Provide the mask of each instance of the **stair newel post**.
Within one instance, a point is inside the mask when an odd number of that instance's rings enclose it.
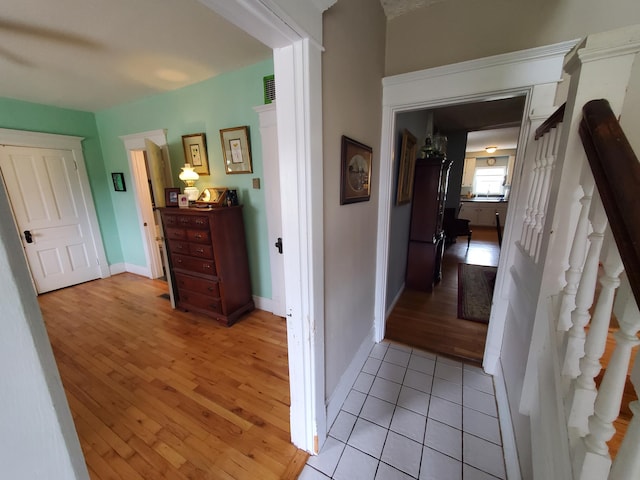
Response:
[[[571,312],[576,308],[575,298],[580,280],[587,250],[587,244],[589,221],[589,214],[594,186],[594,180],[589,167],[586,161],[583,165],[581,177],[581,185],[584,195],[580,200],[581,208],[569,256],[569,267],[565,273],[566,284],[561,294],[561,302],[559,311],[558,326],[558,330],[565,332],[571,328]]]
[[[605,248],[602,262],[604,271],[600,279],[602,287],[591,321],[584,347],[585,354],[580,361],[581,374],[572,386],[573,390],[572,401],[570,406],[569,427],[577,430],[580,436],[588,434],[588,419],[593,413],[597,391],[595,379],[602,367],[600,360],[605,350],[616,290],[620,284],[620,276],[624,269],[621,259],[610,230],[608,230],[605,239]]]
[[[532,224],[533,210],[535,195],[540,178],[541,159],[543,150],[543,142],[539,138],[536,142],[536,151],[534,159],[534,167],[532,171],[532,178],[531,187],[529,191],[522,232],[521,237],[521,245],[527,250],[526,241]]]
[[[562,370],[562,374],[572,379],[577,378],[580,373],[579,360],[584,354],[584,345],[586,337],[585,328],[590,319],[589,310],[593,303],[598,272],[599,261],[604,235],[603,231],[606,227],[606,216],[602,224],[601,214],[591,216],[594,219],[598,219],[598,224],[591,224],[594,229],[588,237],[590,242],[575,299],[576,307],[571,314],[572,326],[566,338],[565,356]],[[602,210],[602,205],[597,195],[592,203],[592,207],[597,210]]]
[[[629,406],[633,416],[627,428],[625,436],[614,461],[609,479],[614,480],[622,480],[640,478],[640,402],[634,400]],[[640,314],[638,306],[632,293],[629,282],[624,273],[621,278],[621,285],[617,292],[614,313],[619,320],[621,327],[631,324],[640,324]],[[640,363],[635,361],[630,377],[636,392],[640,391]]]
[[[538,201],[538,206],[535,218],[535,226],[532,240],[530,248],[530,255],[535,258],[536,264],[538,260],[539,247],[546,214],[549,197],[549,190],[551,185],[553,169],[554,169],[557,152],[562,131],[562,124],[559,124],[550,130],[549,135],[549,139],[546,151],[546,161],[543,168],[543,173],[542,186]]]
[[[637,334],[640,329],[640,315],[637,304],[631,295],[624,295],[615,302],[624,301],[623,314],[617,316],[620,328],[614,335],[616,342],[615,348],[607,367],[595,401],[594,413],[588,420],[589,434],[578,442],[574,459],[574,476],[590,472],[589,477],[579,476],[575,478],[607,478],[611,464],[607,443],[615,433],[615,428],[613,424],[619,414],[633,347],[640,345]],[[637,454],[638,444],[626,448],[625,455],[629,455],[629,448]],[[626,466],[617,467],[619,473]],[[598,476],[591,475],[594,471]],[[635,478],[633,477],[618,477],[622,478]]]

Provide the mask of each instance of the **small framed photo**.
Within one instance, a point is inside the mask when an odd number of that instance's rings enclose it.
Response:
[[[178,198],[180,194],[180,188],[165,188],[165,207],[178,207]]]
[[[119,172],[116,172],[111,174],[114,188],[115,191],[122,192],[126,191],[126,187],[123,173]]]
[[[343,135],[341,149],[341,188],[340,205],[370,200],[371,163],[372,161],[372,148]]]
[[[252,173],[251,153],[249,135],[249,126],[241,126],[239,127],[229,128],[220,130],[220,135],[225,165],[225,170],[227,174]]]
[[[402,135],[402,140],[401,151],[399,159],[399,163],[396,204],[399,205],[408,203],[412,200],[414,178],[415,166],[417,154],[417,141],[415,136],[405,129]]]
[[[187,195],[185,194],[178,194],[178,206],[181,208],[185,208],[189,207],[189,200]]]
[[[196,134],[183,135],[182,139],[185,157],[185,163],[191,164],[194,169],[194,171],[200,175],[210,175],[206,144],[206,138],[204,133],[198,133]]]

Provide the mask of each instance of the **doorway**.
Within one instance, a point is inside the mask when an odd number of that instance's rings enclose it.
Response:
[[[533,134],[531,125],[538,115],[552,113],[556,86],[562,75],[562,65],[565,54],[573,47],[574,42],[564,42],[559,44],[481,59],[397,76],[384,79],[384,93],[381,157],[377,262],[379,266],[376,277],[375,341],[381,341],[384,337],[389,305],[392,301],[387,294],[387,267],[391,259],[389,249],[392,200],[394,196],[393,162],[394,156],[394,135],[398,113],[443,106],[486,101],[521,96],[526,98],[521,130],[518,142],[517,167],[510,194],[512,205],[505,221],[504,238],[501,251],[491,316],[483,359],[483,367],[490,375],[495,372],[501,352],[508,292],[500,292],[506,265],[510,264],[515,242],[511,243],[511,228],[510,215],[521,206],[518,200],[521,160]]]
[[[161,225],[157,208],[164,207],[164,188],[173,186],[165,130],[156,130],[119,137],[123,140],[127,152],[135,197],[141,235],[147,264],[147,268],[144,274],[152,279],[163,277],[167,267],[166,255],[163,255],[163,246]],[[169,295],[172,296],[172,288]]]
[[[402,157],[400,139],[405,130],[417,137],[419,147],[423,145],[428,132],[435,132],[447,139],[447,158],[452,163],[448,171],[446,195],[442,205],[445,219],[443,223],[432,221],[438,232],[432,232],[437,238],[444,229],[444,253],[440,278],[431,291],[408,291],[405,284],[410,226],[411,222],[428,213],[422,211],[420,217],[411,214],[414,205],[394,202],[390,210],[392,229],[389,241],[390,260],[387,277],[387,292],[390,302],[385,338],[402,342],[441,354],[459,357],[479,363],[483,358],[487,327],[486,322],[476,323],[458,317],[459,311],[458,279],[459,263],[498,267],[499,251],[495,212],[499,212],[503,223],[508,205],[508,191],[513,175],[518,139],[526,97],[520,94],[507,98],[468,103],[460,103],[422,110],[397,113],[395,138],[399,141],[394,149],[398,158]],[[502,173],[490,197],[484,189],[478,191],[477,173],[496,168]],[[446,221],[447,217],[468,219],[473,234],[468,245],[466,237],[460,237],[460,244],[449,228],[456,221]],[[499,148],[490,155],[484,149],[491,144]],[[437,193],[433,191],[434,207]],[[416,193],[425,194],[417,187]],[[470,296],[480,300],[483,296]],[[490,307],[490,297],[485,303]]]

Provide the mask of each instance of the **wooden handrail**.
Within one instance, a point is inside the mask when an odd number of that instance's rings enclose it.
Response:
[[[550,117],[546,119],[544,123],[537,128],[535,132],[535,140],[537,140],[548,132],[553,128],[557,126],[557,124],[563,121],[566,103],[560,106]]]
[[[583,108],[583,118],[580,124],[579,133],[614,237],[637,304],[640,304],[640,164],[607,100],[602,99],[589,101]]]

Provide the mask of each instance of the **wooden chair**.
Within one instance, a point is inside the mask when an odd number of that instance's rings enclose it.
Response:
[[[443,221],[443,228],[445,232],[446,240],[448,244],[454,243],[456,238],[459,236],[467,236],[468,240],[467,244],[467,248],[469,248],[472,235],[472,231],[469,224],[471,220],[456,218],[462,205],[459,205],[457,213],[455,208],[446,208],[444,212]]]

